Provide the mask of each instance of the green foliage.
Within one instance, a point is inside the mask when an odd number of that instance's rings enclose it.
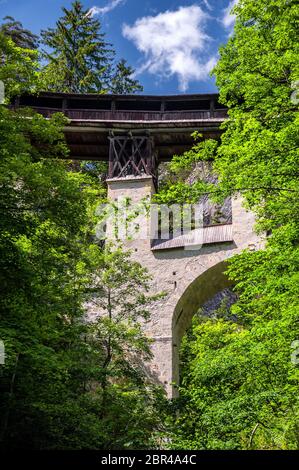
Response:
[[[204,162],[209,164],[215,157],[218,144],[213,139],[202,140],[202,135],[196,132],[192,135],[195,141],[193,147],[182,155],[175,155],[170,163],[163,187],[159,193],[155,195],[155,201],[161,203],[196,203],[204,193],[213,195],[218,193],[218,188],[212,183],[208,181],[207,176],[209,166],[206,164],[206,171],[199,174],[196,172],[197,176],[191,184],[188,178],[195,170],[199,163]]]
[[[124,59],[121,59],[116,65],[114,73],[111,79],[110,90],[113,94],[132,94],[143,91],[143,86],[140,85],[138,81],[133,78],[134,69],[128,65]]]
[[[40,432],[41,440],[46,439],[40,426],[47,427],[40,415],[55,403],[63,389],[67,401],[68,395],[63,385],[69,377],[69,370],[76,360],[74,351],[72,361],[70,350],[80,335],[78,320],[82,314],[80,302],[82,295],[82,287],[77,267],[78,259],[82,255],[83,247],[80,241],[84,236],[87,220],[87,206],[90,196],[89,191],[81,191],[84,181],[81,174],[75,175],[67,171],[67,163],[55,159],[64,147],[63,137],[57,117],[48,122],[36,115],[30,120],[25,116],[1,108],[1,203],[2,207],[1,228],[1,279],[2,285],[1,308],[1,337],[7,347],[7,360],[2,372],[2,411],[1,436],[8,445],[24,445],[28,439],[28,446],[34,446]],[[32,146],[27,136],[30,132],[32,138],[46,145],[42,153]]]
[[[249,324],[241,317],[233,322],[224,318],[220,315],[212,320],[205,320],[195,316],[192,329],[184,338],[181,351],[182,361],[182,379],[179,402],[175,404],[178,418],[172,422],[173,433],[171,447],[190,449],[297,449],[299,444],[298,423],[298,391],[299,371],[291,361],[291,342],[299,335],[298,326],[298,304],[297,309],[290,305],[279,317],[267,321],[262,317],[255,317]],[[239,312],[239,302],[233,307],[232,312]]]
[[[7,16],[4,19],[4,23],[0,27],[0,33],[2,33],[6,36],[12,39],[13,42],[19,47],[25,49],[37,49],[38,45],[38,36],[34,34],[30,31],[24,28],[21,22],[15,20],[12,16]]]
[[[220,48],[220,60],[215,69],[217,83],[220,89],[220,100],[229,107],[229,119],[223,126],[224,131],[220,145],[207,143],[208,154],[204,144],[183,156],[182,163],[176,158],[174,168],[183,174],[192,170],[194,162],[213,157],[213,170],[218,181],[214,189],[197,180],[189,188],[182,182],[169,188],[161,197],[165,200],[182,197],[191,200],[206,192],[214,192],[216,200],[239,192],[243,195],[246,206],[257,214],[257,230],[269,234],[265,249],[258,252],[246,251],[229,262],[228,276],[234,281],[238,299],[231,311],[237,319],[235,323],[222,318],[194,324],[190,345],[183,344],[184,354],[187,358],[181,386],[181,400],[172,443],[174,448],[261,449],[299,449],[298,367],[291,362],[292,343],[299,338],[298,323],[299,314],[298,295],[299,234],[298,177],[298,107],[293,98],[294,81],[298,80],[299,56],[296,28],[297,2],[280,0],[266,1],[240,0],[235,10],[237,16],[235,30],[227,45]]]
[[[43,46],[50,48],[51,52],[44,52],[46,58],[48,62],[42,73],[43,86],[50,91],[85,93],[98,92],[107,89],[109,77],[109,71],[114,54],[114,52],[104,38],[105,34],[100,32],[101,26],[99,20],[92,17],[79,1],[72,2],[71,9],[63,8],[64,16],[59,19],[56,24],[56,28],[51,28],[41,32]]]
[[[224,127],[225,131],[215,166],[216,172],[220,174],[223,188],[231,190],[250,190],[245,192],[245,197],[251,207],[255,209],[264,223],[262,227],[268,230],[298,215],[298,196],[297,192],[298,174],[298,106],[292,101],[293,84],[299,77],[298,47],[296,21],[298,6],[296,1],[268,1],[256,2],[245,0],[236,8],[237,18],[234,35],[230,39],[227,45],[220,50],[221,58],[215,70],[217,83],[220,89],[220,100],[230,107],[229,120]]]
[[[118,94],[135,93],[143,89],[137,80],[132,78],[134,71],[123,58],[114,66],[115,52],[105,38],[105,34],[101,32],[101,24],[99,20],[93,17],[80,1],[74,1],[70,9],[62,8],[64,14],[57,22],[55,28],[50,28],[41,32],[42,44],[47,47],[43,53],[47,63],[42,69],[40,77],[40,89],[51,91],[82,93],[105,93],[110,92]]]
[[[0,107],[0,172],[1,220],[0,257],[1,267],[0,338],[5,342],[6,362],[1,368],[1,415],[0,442],[4,448],[63,449],[138,449],[158,446],[155,431],[163,432],[161,419],[165,411],[163,393],[148,381],[144,364],[150,357],[150,341],[143,335],[139,319],[147,321],[151,303],[156,299],[149,295],[148,274],[118,248],[102,250],[97,244],[94,235],[96,205],[105,194],[97,180],[97,174],[106,170],[95,164],[84,164],[82,169],[61,158],[68,155],[62,132],[64,117],[58,114],[48,121],[28,111],[21,113]],[[292,0],[240,0],[235,9],[237,17],[234,33],[220,51],[220,59],[215,71],[221,101],[230,108],[220,145],[212,140],[202,141],[198,134],[193,150],[174,158],[171,166],[171,181],[157,197],[160,202],[194,202],[208,192],[216,201],[241,192],[247,207],[257,214],[257,229],[269,235],[265,248],[257,252],[246,251],[229,261],[228,274],[239,297],[229,312],[223,307],[212,319],[194,318],[193,325],[182,343],[182,379],[179,399],[171,405],[169,446],[175,449],[299,449],[298,366],[291,361],[292,343],[299,339],[298,245],[298,116],[293,84],[299,79],[298,43],[296,32],[297,2]],[[88,14],[77,0],[52,29],[43,32],[44,44],[52,49],[47,55],[48,62],[39,77],[34,40],[19,23],[9,19],[0,32],[1,57],[0,78],[5,82],[7,99],[16,94],[35,91],[39,86],[58,91],[131,93],[140,89],[132,74],[133,70],[121,61],[113,72],[114,54],[100,30],[100,23]],[[190,184],[188,177],[200,162],[212,163],[214,179],[198,178]],[[86,310],[95,314],[90,322],[86,318]]]
[[[149,276],[139,264],[130,260],[130,254],[122,252],[120,248],[106,246],[103,251],[93,244],[89,252],[89,261],[92,274],[92,278],[87,291],[87,297],[90,315],[94,312],[95,317],[93,328],[96,334],[103,343],[98,346],[103,352],[103,371],[102,384],[103,390],[106,386],[109,374],[115,378],[130,370],[130,360],[134,355],[137,362],[131,370],[132,376],[138,376],[138,371],[142,366],[142,362],[150,358],[149,340],[142,334],[140,319],[148,319],[150,313],[146,308],[152,299],[145,296],[149,288]],[[126,359],[126,352],[130,353]]]
[[[2,62],[0,66],[0,80],[5,84],[5,96],[6,102],[9,102],[10,98],[14,96],[19,95],[25,92],[33,92],[36,90],[37,80],[38,55],[35,50],[21,48],[14,43],[12,39],[0,31],[0,53],[2,58]]]
[[[148,340],[142,334],[136,315],[147,316],[146,304],[152,300],[146,296],[148,275],[119,250],[103,252],[97,244],[95,233],[96,222],[95,209],[106,193],[92,171],[75,167],[67,160],[68,150],[63,136],[64,116],[57,114],[48,120],[29,110],[13,111],[1,105],[0,110],[0,203],[1,210],[0,231],[0,273],[1,290],[0,313],[0,337],[5,346],[5,363],[0,369],[0,447],[7,449],[101,449],[144,448],[156,445],[153,434],[160,422],[159,407],[162,399],[161,392],[148,381],[139,359],[150,357]],[[9,94],[20,89],[19,78],[22,72],[22,90],[30,90],[36,83],[35,52],[18,48],[12,40],[1,35],[7,60],[0,68],[0,72],[9,85]],[[87,316],[91,301],[97,303],[102,315],[92,322]]]

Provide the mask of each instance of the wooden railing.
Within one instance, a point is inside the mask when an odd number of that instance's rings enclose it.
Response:
[[[112,111],[108,110],[78,109],[68,109],[39,107],[31,106],[34,109],[39,113],[46,117],[49,117],[55,113],[59,112],[63,112],[65,116],[72,120],[87,120],[110,121],[186,121],[195,120],[199,121],[212,120],[221,120],[227,118],[227,111],[224,109],[217,110],[173,111],[158,112],[160,111],[150,111],[118,110]]]

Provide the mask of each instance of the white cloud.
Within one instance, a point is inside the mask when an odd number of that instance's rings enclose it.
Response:
[[[235,22],[236,15],[235,17],[235,15],[231,13],[232,8],[237,4],[239,0],[231,0],[227,8],[224,9],[224,13],[221,21],[225,28],[232,28]]]
[[[106,6],[102,7],[94,6],[91,8],[90,9],[87,14],[91,16],[99,15],[103,15],[108,13],[114,9],[119,5],[123,3],[125,3],[126,0],[111,0]]]
[[[140,73],[147,71],[153,74],[161,76],[168,76],[177,75],[179,82],[179,87],[181,91],[186,91],[190,81],[202,81],[207,79],[210,71],[216,63],[216,57],[209,57],[204,60],[202,58],[205,54],[209,43],[211,39],[205,32],[205,26],[209,17],[198,5],[193,5],[188,7],[181,7],[175,11],[167,11],[154,16],[149,16],[138,19],[132,26],[125,24],[123,26],[123,34],[125,38],[132,41],[136,46],[145,56],[145,62],[136,73]]]

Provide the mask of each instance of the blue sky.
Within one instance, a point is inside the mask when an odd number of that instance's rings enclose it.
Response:
[[[214,81],[209,75],[210,70],[216,62],[218,46],[226,42],[232,30],[234,18],[229,12],[237,0],[125,0],[83,0],[84,6],[100,19],[107,41],[113,44],[119,58],[123,57],[136,69],[137,77],[144,87],[144,93],[153,94],[203,93],[216,91]],[[72,0],[0,0],[0,9],[1,17],[10,15],[21,21],[25,27],[38,34],[41,29],[54,26],[63,6],[70,7]]]

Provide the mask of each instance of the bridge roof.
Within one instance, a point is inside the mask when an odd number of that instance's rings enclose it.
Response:
[[[15,106],[20,107],[29,106],[46,117],[50,117],[54,112],[63,112],[69,119],[69,123],[65,129],[65,136],[71,152],[71,158],[75,159],[96,160],[108,160],[109,148],[109,133],[120,135],[130,132],[134,134],[141,134],[150,133],[153,137],[159,160],[168,160],[175,154],[179,154],[191,147],[193,141],[191,134],[196,130],[202,133],[205,138],[219,138],[221,132],[219,128],[227,115],[227,109],[219,103],[217,94],[171,95],[167,96],[141,95],[114,95],[110,94],[102,95],[93,94],[59,93],[42,92],[38,96],[24,95],[15,100]]]

